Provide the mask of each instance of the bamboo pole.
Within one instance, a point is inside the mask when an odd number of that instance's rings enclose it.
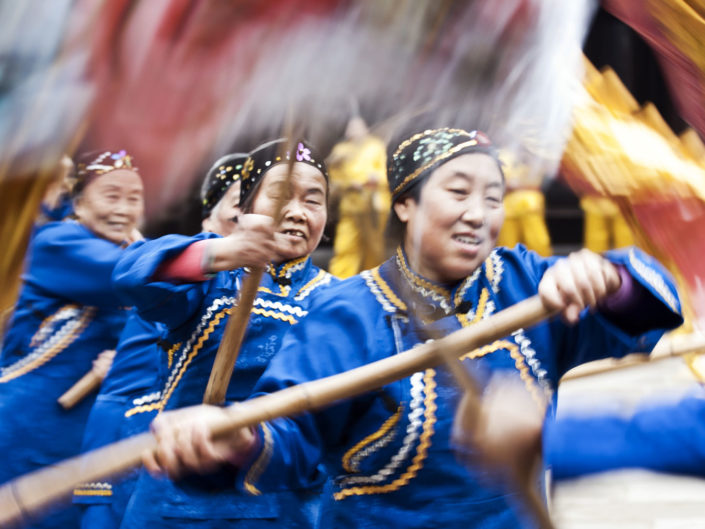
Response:
[[[57,402],[61,405],[63,409],[68,410],[72,408],[86,397],[98,389],[103,381],[103,377],[92,368],[80,379],[63,394],[58,398]]]
[[[226,394],[243,341],[250,315],[264,271],[263,267],[256,267],[251,270],[244,280],[241,289],[235,314],[229,317],[224,334],[217,352],[204,395],[203,402],[207,404],[221,405],[225,402]],[[287,177],[282,181],[281,186],[286,186],[290,182],[295,160],[293,153],[293,129],[289,125],[287,132],[287,144],[285,148],[291,153],[288,165]],[[286,202],[284,197],[286,193],[280,192],[274,207],[273,217],[277,225],[281,220],[282,211]]]
[[[225,416],[209,424],[213,437],[222,437],[233,431],[277,418],[319,409],[338,401],[365,393],[411,375],[416,372],[442,363],[441,350],[458,357],[483,345],[505,337],[518,329],[530,327],[551,316],[556,312],[544,307],[538,296],[534,296],[485,319],[432,342],[422,344],[412,349],[345,372],[295,386],[230,406]],[[4,529],[19,527],[37,517],[50,505],[69,498],[75,486],[85,482],[101,480],[126,472],[140,465],[142,453],[156,449],[156,442],[150,433],[144,433],[20,477],[0,487],[0,527]]]

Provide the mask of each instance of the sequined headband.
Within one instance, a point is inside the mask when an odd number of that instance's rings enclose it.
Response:
[[[233,183],[241,179],[241,172],[248,157],[248,153],[232,153],[224,156],[218,159],[209,170],[203,182],[200,193],[202,208],[202,218],[208,217],[216,205],[222,198]]]
[[[476,130],[468,132],[462,129],[445,128],[426,130],[414,135],[401,143],[391,156],[388,171],[388,182],[394,201],[419,182],[428,176],[440,165],[458,156],[474,152],[484,152],[496,156],[491,140],[484,132]]]
[[[294,142],[295,148],[289,150],[289,139],[277,139],[259,146],[251,152],[242,171],[242,178],[240,202],[242,204],[249,198],[266,172],[276,165],[290,162],[292,158],[296,162],[302,162],[317,168],[328,181],[327,169],[322,157],[317,154],[314,148],[303,140]]]
[[[76,166],[76,182],[72,190],[72,196],[78,196],[92,180],[97,177],[115,170],[126,169],[139,173],[139,169],[133,165],[133,158],[124,149],[117,152],[107,151],[96,153],[86,153],[79,156],[79,160]]]

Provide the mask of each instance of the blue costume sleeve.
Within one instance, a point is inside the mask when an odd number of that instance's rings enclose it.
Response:
[[[591,473],[629,467],[639,467],[658,471],[705,476],[705,397],[687,397],[674,404],[640,408],[631,418],[610,414],[594,416],[564,416],[546,424],[544,435],[544,449],[546,462],[553,470],[555,479],[564,479]]]
[[[114,243],[98,237],[77,222],[56,222],[40,227],[32,243],[27,271],[24,277],[26,283],[51,294],[84,305],[113,308],[121,304],[110,280],[114,268],[124,250]]]
[[[154,281],[153,276],[162,263],[177,256],[190,245],[199,240],[218,237],[210,233],[200,233],[195,236],[169,235],[149,241],[142,241],[135,243],[125,250],[115,269],[112,277],[115,288],[126,304],[136,306],[139,314],[144,320],[162,322],[172,329],[177,327],[189,319],[199,308],[207,288],[207,282],[178,284],[166,281]]]
[[[317,299],[303,323],[293,326],[285,337],[281,348],[258,383],[255,391],[269,393],[304,382],[343,372],[374,360],[371,356],[375,348],[374,320],[360,310],[351,300],[337,295],[338,287],[332,287]],[[317,480],[316,467],[327,447],[338,445],[345,434],[348,421],[355,419],[355,407],[360,401],[348,399],[314,414],[307,413],[294,418],[283,418],[261,425],[259,431],[261,442],[260,451],[253,459],[249,467],[241,469],[239,485],[247,491],[256,494],[259,489],[270,491],[291,488],[295,489],[307,487]],[[368,341],[361,343],[361,336]]]
[[[666,330],[677,327],[683,322],[680,303],[674,282],[670,275],[655,259],[635,248],[606,252],[604,257],[616,264],[624,266],[635,281],[635,288],[641,289],[639,313],[612,314],[599,310],[592,312],[585,308],[578,324],[572,326],[566,325],[556,319],[552,324],[552,333],[560,340],[559,355],[557,359],[558,376],[583,363],[606,357],[620,357],[631,352],[650,352]],[[548,268],[555,263],[557,258],[544,258],[519,246],[520,254],[536,278],[537,285]]]

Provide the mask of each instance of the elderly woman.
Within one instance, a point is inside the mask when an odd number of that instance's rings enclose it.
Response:
[[[178,345],[168,342],[168,330],[163,324],[141,318],[134,310],[128,319],[120,339],[112,366],[102,383],[100,392],[92,409],[86,427],[82,450],[86,452],[148,429],[149,424],[156,414],[156,410],[143,413],[125,414],[129,409],[140,403],[142,398],[160,390],[160,372],[168,370],[169,357],[173,354]],[[222,157],[215,162],[206,175],[200,193],[203,229],[225,237],[236,229],[239,214],[240,186],[240,173],[249,154],[233,153]],[[74,490],[73,503],[85,506],[80,525],[86,528],[119,529],[129,499],[134,489],[137,478],[137,472],[115,481],[103,480],[99,482],[85,483]]]
[[[673,284],[657,263],[635,249],[602,257],[584,250],[563,259],[545,259],[519,246],[514,249],[494,247],[503,219],[504,177],[490,140],[483,132],[436,128],[417,133],[400,144],[391,157],[388,174],[393,203],[392,217],[401,241],[395,256],[378,267],[332,287],[315,301],[305,322],[291,330],[257,387],[266,393],[341,372],[405,351],[428,339],[460,329],[537,293],[549,307],[561,309],[564,320],[548,321],[467,353],[464,363],[481,385],[494,372],[518,373],[536,401],[554,392],[561,375],[576,364],[609,355],[621,356],[637,347],[643,351],[653,346],[665,328],[680,324],[679,303]],[[220,408],[206,407],[156,419],[153,427],[160,447],[155,456],[145,455],[145,464],[154,471],[180,472],[210,468],[223,459],[239,465],[239,480],[263,490],[306,485],[319,461],[323,461],[333,479],[332,491],[322,507],[321,527],[514,528],[533,524],[503,487],[487,479],[483,467],[460,464],[449,441],[454,413],[461,395],[448,371],[444,367],[421,371],[372,393],[335,404],[323,410],[235,431],[229,438],[213,442],[205,432],[204,417],[224,414]],[[606,297],[609,284],[622,284],[618,293]],[[638,318],[629,311],[630,303],[639,302]]]
[[[180,345],[168,360],[162,388],[152,395],[145,395],[127,414],[137,414],[183,407],[202,403],[213,362],[230,312],[238,296],[245,266],[267,266],[253,306],[244,344],[239,354],[227,395],[227,400],[242,400],[250,395],[255,383],[278,349],[285,331],[306,316],[309,303],[331,282],[332,276],[313,265],[309,254],[318,246],[326,222],[328,185],[325,167],[312,149],[303,142],[295,143],[292,150],[285,139],[266,144],[253,151],[241,171],[239,206],[242,212],[237,218],[237,227],[223,237],[203,233],[194,237],[168,236],[133,247],[116,269],[115,282],[128,301],[135,304],[143,318],[164,323],[170,329],[166,341]],[[234,489],[228,473],[218,473],[199,479],[187,479],[171,482],[155,479],[145,473],[141,475],[121,527],[190,527],[199,522],[201,527],[310,527],[319,495],[317,482],[298,491],[264,494],[253,497]],[[282,204],[279,225],[272,220],[278,202]],[[222,211],[227,212],[231,204],[227,199]]]
[[[126,308],[113,289],[111,278],[114,267],[123,252],[124,245],[135,237],[136,227],[143,213],[143,184],[132,159],[125,151],[96,153],[84,156],[77,166],[77,181],[73,189],[74,219],[48,223],[38,229],[31,243],[21,291],[10,327],[5,337],[0,358],[0,454],[0,482],[74,455],[79,452],[85,423],[94,398],[89,398],[70,410],[62,410],[56,399],[91,368],[91,363],[102,351],[115,349],[127,315]],[[74,510],[67,510],[46,520],[46,527],[68,527],[76,523]]]

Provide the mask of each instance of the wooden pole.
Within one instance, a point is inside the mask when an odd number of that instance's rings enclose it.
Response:
[[[225,401],[227,391],[242,344],[250,315],[264,271],[260,266],[252,270],[245,278],[242,285],[235,314],[229,317],[224,334],[217,352],[204,395],[204,404],[222,405]],[[288,165],[288,170],[286,179],[282,181],[281,186],[283,188],[290,182],[295,160],[293,149],[293,129],[289,125],[287,132],[287,144],[285,148],[291,153]],[[286,202],[285,197],[285,190],[281,189],[274,207],[273,217],[277,226],[281,220],[281,213]]]
[[[102,382],[103,377],[93,369],[89,371],[70,388],[58,398],[57,402],[61,405],[63,409],[68,410],[72,408],[90,394],[98,390]]]
[[[485,319],[432,342],[422,344],[412,349],[357,368],[352,370],[295,386],[230,406],[225,417],[211,423],[210,430],[214,437],[224,436],[240,428],[255,425],[261,422],[323,408],[337,401],[353,397],[376,389],[419,371],[442,363],[440,350],[457,357],[506,336],[519,329],[530,327],[556,313],[544,307],[538,296],[534,296]],[[156,449],[156,442],[150,433],[144,433],[20,477],[0,487],[0,527],[4,529],[19,527],[37,517],[45,508],[70,496],[75,486],[82,483],[106,479],[139,466],[144,451]]]

